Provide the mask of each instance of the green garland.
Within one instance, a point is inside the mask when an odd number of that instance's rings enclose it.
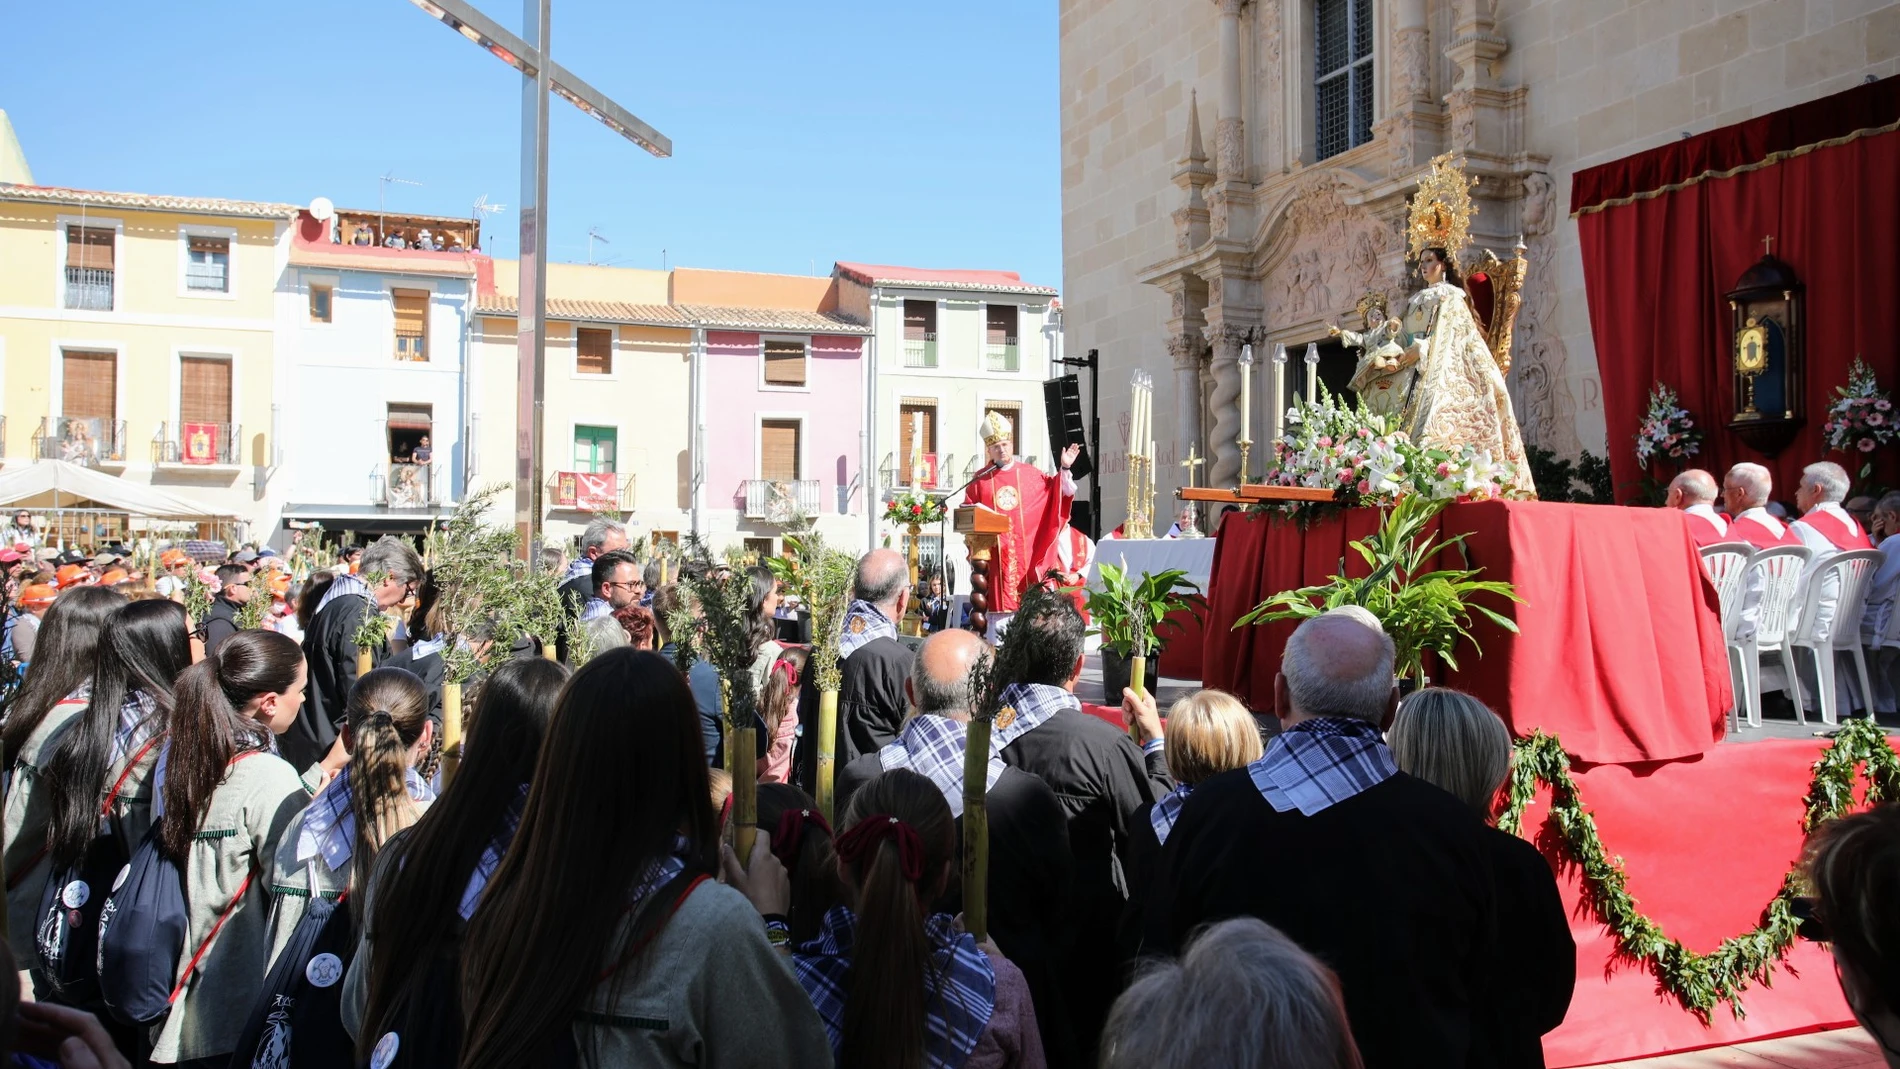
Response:
[[[1605,851],[1592,816],[1584,809],[1569,773],[1570,759],[1556,737],[1539,732],[1516,743],[1506,809],[1497,820],[1500,829],[1522,836],[1523,815],[1541,782],[1551,788],[1551,815],[1567,859],[1581,869],[1585,894],[1598,919],[1617,937],[1619,950],[1652,970],[1662,988],[1707,1023],[1718,1003],[1727,1002],[1737,1020],[1746,1016],[1739,995],[1752,981],[1771,987],[1773,967],[1785,958],[1800,925],[1790,906],[1804,889],[1799,866],[1785,874],[1780,892],[1768,904],[1758,927],[1724,941],[1708,955],[1699,955],[1664,934],[1660,926],[1639,912],[1620,859]],[[1900,761],[1879,728],[1867,720],[1847,720],[1814,767],[1802,825],[1804,833],[1856,809],[1855,786],[1860,765],[1867,765],[1866,805],[1900,798]]]

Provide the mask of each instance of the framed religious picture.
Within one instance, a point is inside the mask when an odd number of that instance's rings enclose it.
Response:
[[[1789,265],[1771,255],[1765,255],[1739,278],[1734,289],[1725,295],[1731,309],[1730,335],[1723,348],[1732,382],[1730,428],[1755,450],[1772,457],[1786,447],[1805,423],[1805,353],[1803,341],[1803,287]]]

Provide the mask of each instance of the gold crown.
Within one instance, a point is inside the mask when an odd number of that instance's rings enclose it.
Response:
[[[1001,441],[1011,440],[1011,433],[1009,423],[997,412],[991,411],[985,417],[981,424],[980,428],[985,445],[993,445]]]
[[[1451,153],[1431,160],[1431,170],[1422,178],[1412,199],[1408,227],[1408,257],[1415,260],[1425,248],[1442,247],[1454,261],[1469,242],[1470,220],[1477,210],[1468,193],[1478,180],[1466,177],[1461,166],[1451,162]]]

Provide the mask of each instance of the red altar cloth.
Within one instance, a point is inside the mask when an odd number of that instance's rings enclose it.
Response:
[[[1812,765],[1826,745],[1820,740],[1768,740],[1721,746],[1699,757],[1657,764],[1605,765],[1572,769],[1582,804],[1592,813],[1607,851],[1621,857],[1640,910],[1695,953],[1711,953],[1725,939],[1753,929],[1802,850],[1803,799],[1812,778]],[[1659,989],[1652,972],[1616,955],[1615,939],[1583,902],[1575,867],[1559,866],[1559,883],[1578,951],[1578,980],[1565,1022],[1545,1038],[1546,1061],[1553,1068],[1635,1058],[1853,1024],[1826,950],[1799,940],[1790,956],[1773,974],[1773,987],[1751,986],[1740,996],[1747,1018],[1738,1021],[1725,1006],[1716,1008],[1708,1026]],[[1554,831],[1546,832],[1548,793],[1543,791],[1524,818],[1526,831],[1555,865]]]
[[[1486,603],[1517,622],[1517,636],[1481,619],[1472,628],[1484,655],[1464,646],[1456,653],[1463,671],[1439,673],[1438,680],[1485,700],[1521,738],[1538,729],[1557,735],[1573,758],[1594,763],[1657,761],[1704,753],[1723,736],[1731,688],[1716,599],[1679,511],[1527,502],[1485,502],[1450,506],[1437,521],[1446,533],[1472,532],[1466,544],[1472,566],[1484,569],[1482,578],[1510,580],[1525,603],[1518,605]],[[1204,684],[1232,691],[1257,710],[1269,710],[1281,651],[1292,623],[1232,630],[1232,622],[1272,594],[1324,581],[1346,559],[1347,575],[1362,576],[1369,570],[1347,544],[1376,530],[1379,511],[1358,508],[1303,528],[1285,519],[1229,514],[1219,531],[1213,564],[1203,659]]]

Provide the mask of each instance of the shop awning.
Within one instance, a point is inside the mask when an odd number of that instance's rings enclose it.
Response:
[[[60,460],[41,460],[0,472],[0,507],[40,509],[105,509],[153,519],[184,520],[209,520],[236,519],[235,515],[153,486],[128,481],[90,468]]]

